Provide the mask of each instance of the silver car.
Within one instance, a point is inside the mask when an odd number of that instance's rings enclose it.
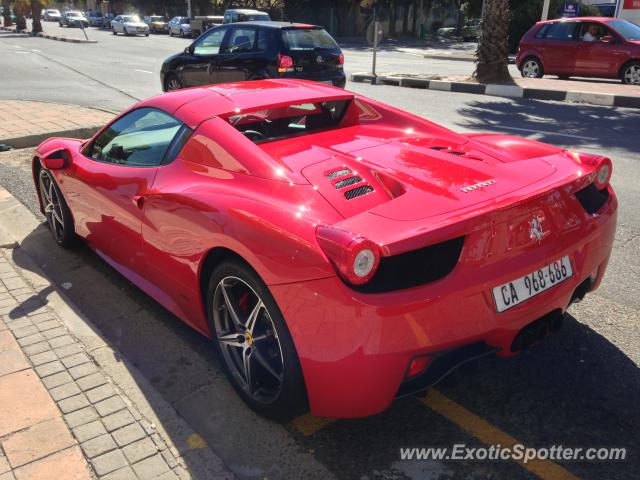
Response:
[[[111,27],[113,34],[123,33],[125,36],[142,34],[148,37],[149,35],[149,26],[143,22],[137,15],[119,15],[111,20]]]
[[[45,9],[43,15],[44,22],[45,21],[53,22],[57,22],[60,20],[61,14],[59,10],[55,9]]]
[[[177,35],[184,37],[186,36],[191,37],[192,35],[192,31],[190,23],[190,19],[188,17],[176,16],[171,19],[168,24],[170,36]]]

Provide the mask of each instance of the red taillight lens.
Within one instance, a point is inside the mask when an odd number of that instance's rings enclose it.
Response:
[[[612,170],[612,164],[610,159],[606,158],[602,158],[597,164],[596,169],[596,174],[594,180],[595,185],[598,190],[602,190],[606,188],[609,184],[611,178]]]
[[[281,69],[289,69],[293,68],[293,61],[291,57],[284,55],[279,55],[278,58],[278,68]]]
[[[412,359],[409,365],[405,378],[411,378],[419,375],[425,372],[428,366],[432,360],[432,357],[428,356],[420,356]]]
[[[373,242],[363,237],[341,230],[329,227],[318,227],[316,233],[317,240],[320,246],[336,268],[343,279],[353,285],[361,285],[366,283],[376,274],[380,261],[380,251],[378,246]]]
[[[339,56],[339,63],[340,65],[344,65],[344,55],[341,53]]]

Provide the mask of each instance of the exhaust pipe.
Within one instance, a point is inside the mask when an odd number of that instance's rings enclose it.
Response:
[[[564,315],[559,309],[546,315],[526,326],[517,334],[513,341],[510,349],[513,354],[529,348],[537,342],[543,339],[553,332],[560,330],[563,322]]]

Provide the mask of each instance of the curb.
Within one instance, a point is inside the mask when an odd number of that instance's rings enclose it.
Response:
[[[73,129],[50,132],[46,132],[17,137],[2,139],[2,143],[6,144],[16,149],[28,148],[35,147],[47,139],[53,137],[89,138],[95,134],[104,124],[86,127],[81,127]]]
[[[47,306],[51,309],[66,328],[84,347],[84,351],[99,368],[124,395],[123,400],[133,408],[132,413],[137,411],[155,433],[159,434],[159,440],[165,444],[172,457],[179,462],[188,457],[188,471],[179,469],[181,465],[170,466],[182,480],[193,479],[219,479],[230,480],[235,478],[216,454],[131,362],[102,338],[100,331],[66,295],[57,285],[53,284],[42,270],[26,251],[20,249],[20,244],[24,238],[40,226],[41,222],[19,201],[9,192],[0,185],[0,243],[16,248],[15,255],[20,257],[20,265],[13,266],[30,284],[51,290],[47,293]]]
[[[369,83],[373,85],[387,85],[414,88],[419,88],[464,93],[487,95],[501,97],[559,101],[604,106],[613,106],[640,109],[640,97],[572,91],[531,88],[514,85],[492,84],[479,84],[464,82],[455,82],[388,75],[379,75],[375,76],[369,73],[355,73],[351,75],[350,81],[357,83]]]
[[[46,34],[41,32],[36,34],[32,34],[27,31],[18,31],[14,28],[9,28],[2,26],[0,30],[16,33],[22,34],[26,36],[35,36],[47,39],[65,42],[73,43],[95,44],[99,42],[95,40],[78,39],[60,36]]]

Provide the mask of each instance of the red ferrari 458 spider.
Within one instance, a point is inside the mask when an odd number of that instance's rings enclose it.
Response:
[[[616,228],[617,200],[609,183],[613,166],[607,157],[580,153],[521,138],[497,134],[459,134],[395,108],[337,88],[299,80],[268,80],[186,89],[142,101],[112,121],[89,140],[53,138],[38,146],[33,162],[33,175],[42,208],[56,242],[67,248],[79,236],[117,270],[185,322],[212,339],[228,377],[244,401],[261,414],[280,418],[309,407],[316,416],[361,417],[383,411],[398,397],[425,390],[458,365],[487,354],[512,355],[559,329],[567,306],[598,286],[607,267]]]

